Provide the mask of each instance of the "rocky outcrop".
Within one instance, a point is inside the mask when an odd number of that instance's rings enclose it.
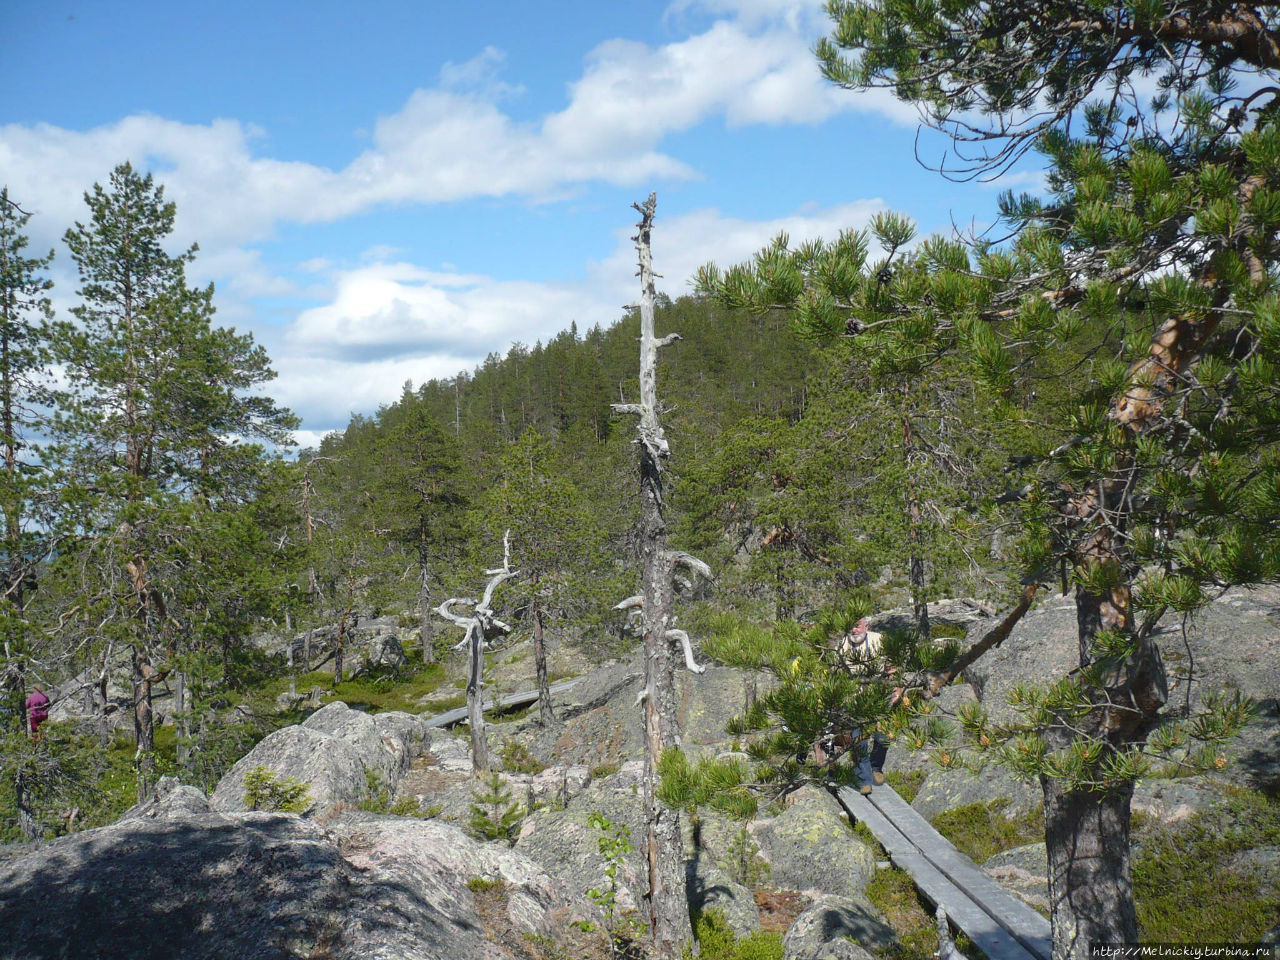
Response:
[[[783,941],[784,960],[865,960],[896,943],[896,934],[864,899],[827,895],[819,898],[800,914],[789,929]]]
[[[931,820],[942,812],[976,803],[986,804],[1002,799],[1009,802],[1000,811],[1004,816],[1013,817],[1029,813],[1043,807],[1043,792],[1039,785],[1018,780],[996,764],[988,764],[976,773],[963,769],[932,769],[924,781],[911,804],[926,820]]]
[[[643,713],[636,700],[642,688],[642,666],[637,657],[624,663],[610,664],[580,679],[577,684],[557,699],[559,722],[544,729],[533,716],[511,725],[508,730],[492,730],[496,742],[509,738],[518,739],[530,753],[548,765],[581,764],[591,767],[644,758],[644,744],[642,724]],[[744,709],[747,686],[752,682],[752,674],[745,671],[712,665],[700,676],[681,670],[676,674],[679,717],[684,749],[691,756],[722,747],[726,738],[725,726]]]
[[[1280,775],[1280,672],[1280,585],[1231,589],[1187,622],[1185,634],[1179,620],[1167,615],[1156,635],[1168,673],[1170,700],[1165,712],[1172,717],[1185,709],[1198,710],[1207,694],[1237,691],[1256,700],[1261,710],[1228,752],[1237,759],[1224,770],[1224,775],[1250,786],[1264,787]],[[1074,599],[1053,594],[1024,617],[1004,643],[967,668],[964,678],[972,683],[990,717],[997,720],[1015,719],[1019,714],[1010,701],[1011,691],[1019,684],[1044,684],[1068,674],[1078,663],[1078,639]]]
[[[272,733],[243,757],[220,779],[212,798],[212,808],[221,811],[245,811],[244,776],[257,767],[264,767],[276,778],[290,778],[308,785],[311,804],[307,812],[320,812],[341,804],[357,804],[369,793],[371,784],[393,789],[408,768],[412,758],[422,752],[431,732],[423,720],[408,714],[390,713],[373,716],[349,708],[346,704],[336,700],[311,715],[303,724],[286,727]]]
[[[982,868],[1005,888],[1013,892],[1034,908],[1045,910],[1049,908],[1048,889],[1048,865],[1046,844],[1042,841],[999,852],[982,864]]]
[[[787,808],[776,818],[756,821],[750,827],[762,857],[770,866],[769,882],[772,887],[853,897],[861,896],[866,884],[875,872],[876,856],[869,847],[853,834],[849,820],[835,799],[826,791],[815,786],[804,786],[791,795]]]
[[[530,942],[579,956],[592,936],[574,924],[601,921],[593,905],[574,898],[535,864],[511,849],[476,843],[448,824],[350,813],[325,826],[297,815],[270,813],[220,813],[211,809],[199,791],[165,782],[157,799],[132,810],[115,824],[66,837],[0,865],[0,928],[6,931],[2,954],[14,960],[41,960],[52,955],[128,960],[171,958],[261,960],[326,956],[335,960],[365,960],[382,957],[409,960],[501,959],[534,957]]]

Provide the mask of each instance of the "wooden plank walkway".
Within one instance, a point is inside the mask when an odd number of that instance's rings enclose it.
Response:
[[[894,864],[907,872],[930,903],[943,906],[949,917],[990,960],[1051,960],[1051,935],[1049,921],[1000,886],[941,835],[888,785],[877,786],[868,798],[852,788],[841,788],[836,795],[849,814],[867,826],[886,850]]]
[[[536,702],[538,698],[538,690],[509,694],[496,699],[486,698],[483,702],[483,711],[508,709],[527,705]],[[426,719],[427,726],[444,727],[453,725],[467,718],[467,707],[463,706]],[[581,678],[574,678],[551,685],[549,689],[552,695],[568,689],[578,683]]]

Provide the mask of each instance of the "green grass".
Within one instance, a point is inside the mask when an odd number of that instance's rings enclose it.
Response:
[[[927,775],[927,771],[921,770],[900,771],[895,770],[886,772],[885,776],[888,783],[908,804],[912,803],[916,796]]]
[[[340,699],[353,707],[372,713],[399,711],[416,713],[422,710],[421,699],[438,688],[445,681],[445,668],[440,663],[432,663],[414,673],[405,672],[400,677],[386,676],[380,677],[366,676],[344,681],[333,687],[331,674],[321,671],[315,671],[298,676],[294,681],[296,690],[305,695],[314,687],[323,687],[322,704]],[[266,681],[249,692],[249,697],[262,704],[264,710],[273,710],[276,697],[289,689],[290,677],[280,676]],[[441,711],[451,707],[433,704],[431,709]]]
[[[879,951],[878,955],[886,960],[933,960],[938,946],[936,921],[932,913],[925,908],[910,876],[899,868],[879,869],[865,888],[867,899],[877,908],[897,934],[897,942]],[[954,938],[957,946],[967,957],[982,957],[966,935],[959,933]]]
[[[932,820],[933,826],[974,862],[980,864],[1001,851],[1042,840],[1045,835],[1043,812],[1039,810],[1015,817],[1004,816],[1003,811],[1009,804],[1009,800],[1001,798],[987,803],[974,803],[943,812]]]
[[[720,911],[711,908],[694,918],[694,934],[699,946],[700,960],[783,960],[782,934],[774,932],[757,931],[741,938],[737,937]],[[686,948],[685,957],[692,957],[692,952]]]
[[[1257,942],[1280,914],[1280,899],[1275,890],[1268,891],[1259,878],[1234,865],[1239,854],[1254,847],[1280,845],[1280,803],[1254,791],[1235,790],[1211,810],[1200,812],[1184,824],[1151,826],[1131,866],[1141,939],[1152,942]]]

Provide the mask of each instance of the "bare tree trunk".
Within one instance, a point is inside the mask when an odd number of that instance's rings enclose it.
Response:
[[[15,807],[17,811],[20,830],[24,840],[31,842],[40,839],[42,832],[39,822],[30,806],[29,795],[27,788],[27,777],[25,773],[20,771],[14,778]]]
[[[493,616],[491,605],[494,593],[500,584],[519,575],[510,566],[510,540],[508,531],[504,538],[503,566],[486,571],[490,578],[481,601],[458,598],[450,598],[434,609],[439,615],[466,630],[463,642],[457,646],[467,645],[469,652],[469,666],[467,692],[468,719],[470,730],[473,764],[473,775],[479,776],[488,772],[490,768],[484,719],[482,693],[483,649],[488,637],[510,632],[511,627]],[[451,606],[456,603],[472,604],[473,612],[469,618],[451,612]]]
[[[339,621],[335,637],[335,642],[333,676],[333,687],[336,688],[338,684],[342,682],[344,673],[346,616],[345,612]]]
[[[1132,785],[1104,794],[1081,790],[1064,790],[1061,781],[1042,777],[1044,793],[1054,960],[1084,960],[1090,956],[1090,945],[1124,942],[1137,943],[1138,936],[1130,870],[1130,804],[1133,792]]]
[[[539,696],[539,723],[545,727],[555,720],[552,706],[548,674],[545,640],[544,613],[540,605],[535,605],[534,616],[534,641],[535,663]]]
[[[661,461],[670,451],[657,415],[656,370],[658,348],[680,338],[674,335],[658,340],[654,330],[655,292],[650,239],[657,197],[651,194],[643,206],[635,205],[642,217],[635,237],[641,276],[640,403],[615,405],[615,410],[638,414],[640,492],[642,509],[639,529],[643,569],[643,603],[645,671],[645,741],[646,749],[644,791],[649,889],[647,898],[650,913],[653,956],[661,960],[678,960],[685,945],[693,941],[688,911],[678,811],[668,807],[657,798],[658,764],[663,750],[680,742],[670,658],[673,562],[667,551]]]
[[[142,802],[150,796],[155,770],[154,720],[152,706],[151,676],[153,672],[145,652],[136,646],[131,650],[133,711],[136,749],[134,760],[137,779],[137,801]]]
[[[466,690],[470,738],[473,762],[473,773],[478,776],[488,773],[490,769],[490,762],[487,745],[487,735],[483,712],[483,699],[482,686],[484,633],[479,623],[475,622],[469,632],[469,661],[468,684]]]
[[[176,735],[176,758],[179,766],[184,768],[189,760],[190,746],[189,740],[190,734],[187,699],[187,688],[185,674],[181,671],[175,671],[174,675],[173,710],[173,717]]]
[[[921,533],[921,510],[916,486],[911,475],[911,468],[914,462],[915,442],[913,425],[909,414],[906,409],[907,399],[904,391],[902,421],[904,462],[906,466],[909,527],[908,532],[909,579],[913,610],[913,615],[917,636],[922,640],[929,640],[931,632],[927,604],[927,590]]]
[[[1089,960],[1091,945],[1137,940],[1137,926],[1130,871],[1130,808],[1134,784],[1124,782],[1101,791],[1042,776],[1045,799],[1046,837],[1050,876],[1054,960]],[[1167,699],[1167,684],[1158,648],[1149,636],[1139,639],[1134,654],[1103,678],[1101,687],[1084,690],[1093,706],[1084,716],[1074,713],[1051,725],[1044,735],[1048,748],[1056,753],[1069,752],[1079,739],[1101,745],[1101,755],[1089,768],[1102,775],[1116,754],[1142,745]],[[1124,581],[1099,596],[1077,586],[1076,599],[1080,667],[1092,665],[1094,640],[1101,631],[1134,635],[1131,591]],[[1078,565],[1119,565],[1119,550],[1112,531],[1102,527],[1077,547],[1073,560]],[[1082,496],[1078,505],[1090,513],[1095,504],[1088,496]],[[1102,500],[1110,492],[1105,482],[1098,484],[1096,497]]]
[[[108,650],[102,669],[93,686],[98,736],[100,746],[105,750],[110,744],[111,736],[107,708],[109,704],[108,693],[108,666],[110,651]]]
[[[421,576],[419,592],[419,613],[421,629],[421,641],[423,661],[424,665],[435,662],[433,627],[431,614],[430,579],[429,567],[424,559],[421,563]]]

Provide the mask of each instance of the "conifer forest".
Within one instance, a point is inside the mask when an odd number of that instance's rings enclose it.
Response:
[[[828,89],[844,97],[891,96],[949,144],[937,177],[984,178],[1001,187],[998,224],[926,235],[901,212],[817,239],[779,235],[751,258],[707,261],[693,277],[654,278],[649,257],[663,246],[663,189],[616,215],[634,236],[635,298],[614,320],[511,347],[449,377],[406,381],[396,401],[363,411],[310,447],[293,442],[301,420],[273,397],[274,361],[254,338],[219,319],[219,291],[188,278],[202,251],[179,245],[164,174],[107,157],[55,253],[30,242],[41,213],[6,185],[0,200],[0,914],[8,911],[2,868],[37,849],[115,824],[182,784],[217,803],[238,760],[334,700],[370,714],[466,712],[454,741],[469,793],[459,818],[476,843],[521,851],[539,809],[570,809],[567,772],[557,801],[535,796],[531,778],[569,752],[576,717],[606,701],[561,701],[560,684],[633,663],[637,684],[610,709],[636,723],[635,755],[601,756],[588,778],[602,782],[636,760],[636,823],[596,808],[583,845],[603,864],[574,930],[601,942],[565,945],[558,932],[490,937],[499,957],[638,957],[995,956],[907,880],[890,899],[883,869],[868,905],[888,940],[848,932],[848,952],[802,952],[799,923],[768,926],[788,867],[763,838],[810,794],[875,793],[859,763],[877,742],[891,744],[890,782],[907,801],[938,771],[992,785],[1015,779],[1032,799],[1020,844],[1039,843],[1051,960],[1091,960],[1102,945],[1187,941],[1276,944],[1280,931],[1279,691],[1222,682],[1235,628],[1189,652],[1229,597],[1255,598],[1269,651],[1279,650],[1280,464],[1280,10],[1267,3],[829,0],[827,33],[812,52]],[[686,872],[704,837],[726,879],[755,893],[757,933],[686,901]],[[272,778],[269,763],[240,778],[244,809],[318,818],[319,774]],[[691,692],[712,675],[732,676],[737,699],[712,748],[699,748]],[[359,783],[362,811],[444,823],[441,808],[375,777]],[[1176,833],[1149,813],[1150,782],[1194,793],[1230,781]],[[516,893],[493,867],[465,884],[487,931]],[[1034,633],[1047,610],[1062,612],[1066,660]],[[999,842],[979,858],[946,812],[932,823],[975,862],[1016,845]],[[514,722],[484,698],[531,690]],[[1035,189],[1002,176],[1030,161],[1045,172]],[[863,824],[847,824],[875,861],[891,859]],[[54,257],[76,276],[74,291],[53,286]],[[526,650],[528,681],[500,677]],[[1246,669],[1275,679],[1273,652]],[[870,622],[878,647],[857,652]]]

